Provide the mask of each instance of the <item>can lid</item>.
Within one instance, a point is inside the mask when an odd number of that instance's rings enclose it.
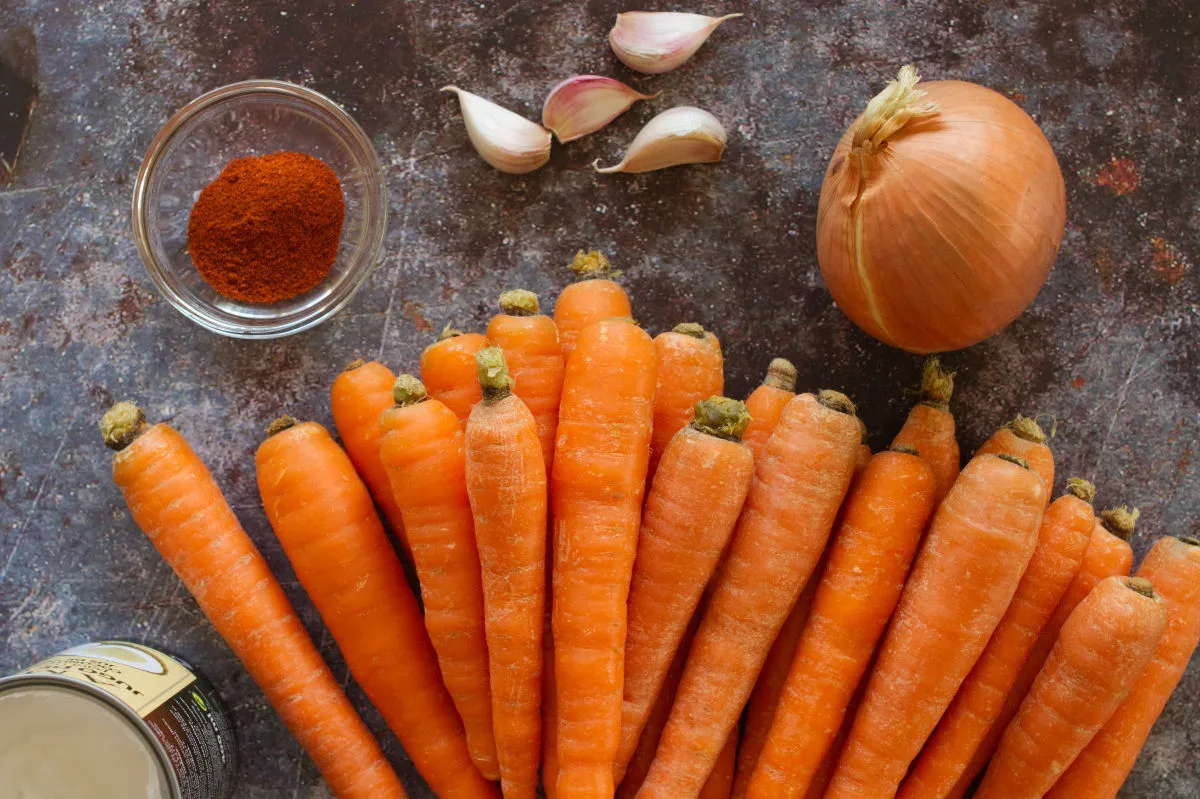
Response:
[[[85,795],[93,799],[172,799],[178,796],[177,780],[173,780],[163,751],[144,722],[112,696],[71,680],[47,675],[18,675],[0,680],[0,773],[4,773],[6,784],[16,788],[17,795]]]

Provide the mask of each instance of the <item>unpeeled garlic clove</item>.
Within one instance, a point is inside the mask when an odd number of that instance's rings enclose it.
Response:
[[[650,120],[634,139],[620,163],[608,168],[594,167],[600,173],[641,173],[684,164],[716,162],[720,160],[726,144],[726,132],[718,119],[709,112],[695,107],[683,106],[667,110]]]
[[[651,99],[659,94],[649,95],[643,94],[612,78],[594,75],[577,75],[562,81],[553,88],[545,100],[542,115],[542,124],[556,135],[560,142],[565,143],[579,138],[601,129],[639,100]]]
[[[451,91],[457,95],[469,137],[478,154],[489,164],[500,171],[511,174],[523,174],[538,169],[548,161],[551,149],[551,133],[539,125],[482,97],[453,86],[446,86],[441,91]]]
[[[648,74],[660,74],[676,68],[688,60],[708,38],[714,29],[726,20],[743,16],[739,13],[717,17],[677,12],[627,12],[618,14],[616,22],[609,35],[610,44],[617,57],[631,69]]]

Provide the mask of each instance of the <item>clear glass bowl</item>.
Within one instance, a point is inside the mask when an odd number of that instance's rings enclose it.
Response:
[[[139,252],[153,281],[164,296],[180,313],[210,331],[237,338],[276,338],[308,329],[331,317],[351,299],[380,259],[386,229],[387,193],[379,160],[365,132],[344,110],[320,93],[282,81],[256,80],[227,85],[200,96],[175,113],[153,140],[139,170],[133,198],[133,229]],[[336,262],[325,279],[310,291],[288,300],[267,304],[246,303],[224,297],[209,286],[192,263],[187,247],[188,218],[200,191],[216,178],[231,159],[281,151],[300,151],[322,159],[339,176],[345,200],[345,219]]]

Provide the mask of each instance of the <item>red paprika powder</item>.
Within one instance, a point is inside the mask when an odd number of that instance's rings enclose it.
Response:
[[[345,205],[339,178],[322,160],[296,151],[231,160],[218,177],[203,190],[191,211],[188,228],[188,248],[193,262],[203,278],[222,296],[249,303],[270,303],[294,297],[313,288],[323,280],[335,262],[345,214]]]

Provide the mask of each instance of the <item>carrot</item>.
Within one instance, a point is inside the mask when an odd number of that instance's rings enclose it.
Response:
[[[1012,720],[1050,653],[1062,627],[1072,612],[1100,581],[1111,576],[1128,576],[1134,556],[1128,541],[1134,531],[1139,511],[1117,508],[1103,511],[1094,526],[1080,567],[1041,633],[1006,698],[1003,709],[992,724],[950,796],[961,799],[970,784],[984,768],[994,752],[1004,731]]]
[[[1018,457],[982,455],[969,462],[937,510],[902,595],[827,794],[828,798],[894,796],[908,768],[976,661],[1010,603],[1033,550],[1045,505],[1043,482]]]
[[[735,726],[729,736],[724,747],[717,759],[713,769],[699,794],[699,799],[730,799],[737,756],[739,734]]]
[[[466,427],[466,477],[481,565],[493,721],[503,795],[508,799],[536,797],[540,754],[542,659],[542,639],[545,599],[545,552],[547,513],[547,481],[536,421],[528,408],[514,393],[502,350],[488,346],[476,354],[482,398],[472,411]]]
[[[843,722],[809,784],[805,799],[823,799],[831,781],[843,748],[852,728],[854,719],[860,706],[869,681],[863,678],[859,683],[851,700],[847,707]],[[866,671],[869,675],[873,670],[879,650],[876,648],[876,653],[869,662]]]
[[[446,685],[464,724],[471,760],[487,779],[499,778],[493,727],[481,570],[465,476],[466,463],[464,433],[456,415],[442,402],[428,397],[423,383],[406,373],[396,378],[394,391],[395,407],[383,413],[380,422],[383,431],[380,453],[409,536],[425,610],[425,621]]]
[[[566,367],[552,477],[553,520],[555,529],[552,614],[557,688],[558,798],[612,797],[614,761],[621,734],[621,704],[627,600],[633,570],[651,434],[655,380],[654,344],[649,336],[629,320],[611,319],[594,324],[579,335],[577,348]]]
[[[441,796],[490,797],[498,793],[472,768],[461,723],[442,684],[435,655],[424,628],[421,613],[363,482],[357,478],[352,462],[321,425],[285,417],[275,420],[256,454],[257,481],[266,514],[305,591],[316,606],[357,681],[391,727],[426,780]]]
[[[608,259],[596,249],[586,252],[580,250],[576,254],[570,266],[576,277],[577,282],[567,286],[560,294],[555,304],[554,321],[558,329],[564,360],[568,361],[576,346],[576,342],[581,332],[594,323],[611,318],[626,318],[632,316],[631,304],[627,295],[621,286],[609,278],[611,268]]]
[[[979,449],[976,454],[1009,454],[1025,460],[1029,466],[1044,482],[1046,491],[1046,502],[1048,503],[1054,483],[1055,467],[1053,455],[1047,443],[1047,438],[1044,432],[1034,419],[1019,415],[1010,422],[996,431]]]
[[[106,444],[115,451],[111,471],[134,520],[171,568],[249,673],[340,799],[375,799],[379,797],[407,797],[403,787],[373,737],[347,699],[264,560],[242,528],[212,476],[182,436],[166,424],[148,425],[142,411],[130,402],[119,402],[103,415],[99,426]]]
[[[819,565],[814,571],[813,578],[809,580],[771,647],[750,695],[745,712],[745,728],[739,745],[736,771],[732,792],[733,799],[743,799],[746,795],[750,779],[765,744],[798,644],[811,610],[812,599],[819,584],[818,576],[824,571]]]
[[[379,456],[379,442],[381,434],[378,418],[393,405],[392,391],[395,375],[386,366],[374,361],[355,360],[334,381],[331,391],[331,406],[334,422],[345,449],[359,475],[366,484],[372,497],[400,542],[410,563],[412,558],[399,509],[395,502],[387,475]]]
[[[1200,539],[1164,537],[1155,543],[1138,569],[1138,577],[1151,581],[1167,608],[1167,627],[1152,660],[1126,699],[1047,795],[1051,799],[1086,797],[1090,799],[1111,799],[1116,796],[1137,758],[1151,730],[1183,675],[1200,639]]]
[[[657,380],[648,478],[652,479],[665,449],[676,433],[691,422],[696,404],[706,398],[719,395],[723,392],[723,358],[717,337],[698,324],[684,322],[670,331],[659,334],[654,340]]]
[[[636,748],[617,790],[616,799],[634,799],[643,784],[648,773],[675,698],[686,661],[703,612],[698,612],[689,622],[683,638],[672,659],[660,691],[644,726]]]
[[[503,350],[509,373],[514,380],[513,393],[531,410],[537,426],[537,432],[544,456],[545,470],[549,474],[552,464],[562,383],[565,368],[557,328],[550,317],[540,313],[537,294],[524,290],[512,290],[500,295],[499,302],[502,312],[491,319],[487,329],[488,342]]]
[[[773,642],[819,560],[851,478],[861,435],[850,400],[838,392],[824,391],[818,396],[802,393],[789,402],[767,444],[729,550],[687,662],[681,686],[649,774],[638,796],[642,799],[684,799],[698,795],[747,700]]]
[[[976,795],[977,799],[1041,799],[1123,701],[1150,662],[1166,628],[1166,606],[1146,578],[1111,577],[1101,582],[1078,606],[1061,630],[1058,641],[1011,724],[1007,728]]]
[[[954,373],[946,371],[937,357],[929,357],[924,364],[919,403],[912,408],[903,426],[892,442],[893,447],[900,445],[915,448],[933,470],[937,483],[935,505],[941,502],[952,486],[960,470],[960,452],[956,438],[954,417],[948,408],[954,385]],[[1048,483],[1047,492],[1052,487]]]
[[[743,435],[743,440],[752,451],[756,460],[760,457],[767,440],[774,429],[784,408],[794,395],[797,376],[796,367],[789,361],[783,358],[775,358],[770,362],[765,379],[749,396],[745,402],[751,417],[751,421]]]
[[[1000,712],[1042,630],[1078,572],[1095,523],[1092,505],[1094,487],[1086,481],[1071,477],[1066,493],[1050,504],[1044,516],[1035,549],[1010,606],[985,649],[930,738],[898,795],[899,799],[920,799],[924,797],[944,797],[962,776],[976,750]]]
[[[483,335],[476,333],[465,333],[447,325],[439,336],[438,341],[425,348],[420,357],[420,376],[430,397],[444,404],[465,424],[471,410],[481,397],[481,391],[476,377],[475,354],[489,343]]]
[[[628,628],[625,653],[621,738],[615,761],[614,780],[620,784],[679,644],[735,527],[753,475],[753,455],[739,439],[750,418],[743,403],[718,396],[696,403],[693,423],[677,432],[666,448],[645,504],[628,604]]]
[[[803,797],[841,726],[848,706],[902,593],[907,573],[934,506],[936,479],[930,466],[910,448],[879,453],[874,457],[846,500],[844,515],[815,595],[809,619],[799,643],[765,745],[747,789],[747,797]]]
[[[548,607],[543,629],[543,674],[542,697],[542,747],[541,780],[543,791],[547,799],[556,799],[556,782],[558,770],[557,745],[557,690],[554,663],[554,653],[551,624],[552,609]],[[546,596],[548,600],[552,593],[552,588],[548,580]],[[553,555],[551,551],[548,562],[553,564]]]
[[[856,455],[855,468],[855,478],[859,477],[863,473],[873,456],[873,454],[868,443],[868,431],[865,424],[860,419],[861,431],[861,441]]]

